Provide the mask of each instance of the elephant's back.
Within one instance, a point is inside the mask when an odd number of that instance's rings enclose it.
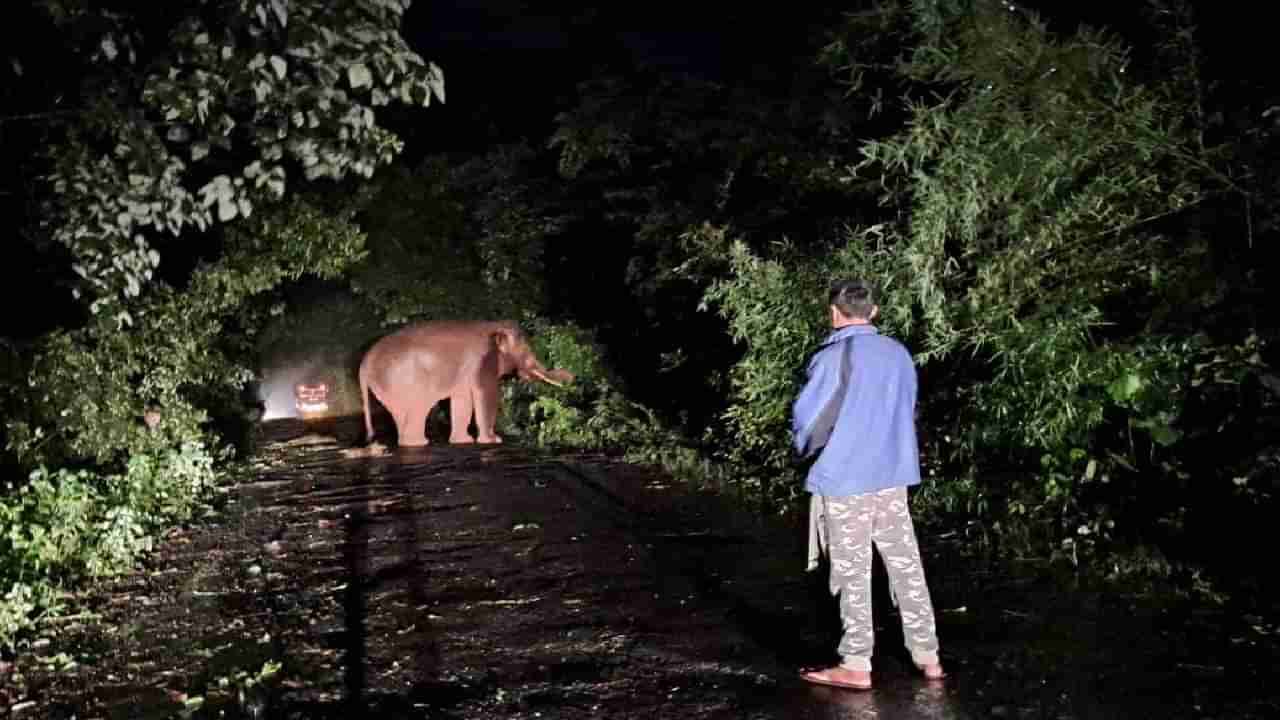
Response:
[[[500,323],[489,321],[443,320],[431,320],[411,323],[398,330],[395,334],[416,335],[429,335],[464,333],[487,329]]]
[[[421,347],[425,345],[447,345],[457,343],[467,344],[488,336],[497,331],[502,322],[478,321],[436,320],[412,323],[381,339],[378,344],[385,342],[391,345],[407,345]]]
[[[457,358],[477,352],[485,352],[489,347],[491,334],[501,328],[502,322],[437,320],[410,324],[378,340],[370,347],[362,361],[362,370],[376,382],[390,382],[393,374],[414,365],[417,370],[431,371],[436,364],[447,357]]]

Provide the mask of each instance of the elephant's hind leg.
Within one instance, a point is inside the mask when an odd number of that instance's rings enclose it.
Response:
[[[425,422],[419,422],[415,423],[412,418],[414,411],[412,403],[395,398],[378,386],[371,386],[374,395],[390,415],[396,428],[396,440],[398,446],[407,447],[426,445],[428,441],[425,435]]]
[[[430,411],[438,401],[438,398],[414,398],[406,402],[395,414],[398,436],[398,444],[402,447],[420,447],[430,444],[425,432],[426,419]]]

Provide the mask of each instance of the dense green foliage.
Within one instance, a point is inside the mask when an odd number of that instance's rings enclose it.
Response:
[[[826,59],[850,78],[855,100],[883,101],[867,92],[892,86],[901,93],[898,129],[868,141],[848,160],[846,181],[879,193],[882,212],[878,221],[851,225],[833,252],[774,253],[769,259],[733,243],[729,277],[712,285],[708,297],[725,315],[747,354],[735,368],[730,410],[731,458],[766,471],[755,482],[796,492],[796,475],[785,448],[786,399],[796,390],[797,343],[814,325],[791,317],[819,318],[823,282],[848,274],[873,277],[885,291],[882,326],[914,347],[925,380],[922,419],[934,483],[924,493],[929,509],[956,512],[977,521],[979,539],[1000,541],[1019,552],[1057,547],[1077,562],[1083,547],[1106,552],[1166,540],[1192,516],[1207,520],[1248,486],[1255,492],[1235,509],[1265,506],[1275,485],[1274,445],[1259,438],[1221,448],[1219,467],[1203,461],[1204,440],[1237,423],[1274,422],[1277,395],[1266,387],[1269,327],[1206,324],[1239,306],[1214,275],[1226,258],[1239,263],[1244,238],[1215,246],[1196,229],[1199,213],[1244,206],[1251,190],[1235,180],[1233,142],[1207,147],[1197,98],[1181,84],[1191,59],[1165,79],[1138,80],[1129,52],[1113,37],[1087,30],[1055,36],[1034,16],[1005,4],[982,1],[925,6],[891,4],[852,18],[847,30],[826,49]],[[1245,421],[1237,408],[1246,401],[1262,416]]]

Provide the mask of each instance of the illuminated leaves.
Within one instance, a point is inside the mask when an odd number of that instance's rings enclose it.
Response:
[[[55,238],[72,250],[95,313],[138,295],[151,279],[155,256],[151,243],[157,230],[174,234],[250,216],[256,207],[285,196],[290,166],[301,168],[304,179],[340,179],[352,173],[367,177],[398,154],[403,143],[378,123],[372,108],[394,102],[421,105],[444,99],[443,72],[414,53],[396,31],[408,2],[381,0],[274,0],[235,2],[187,0],[192,13],[161,40],[145,49],[155,60],[143,68],[131,66],[140,38],[124,31],[131,19],[103,12],[109,23],[90,53],[109,61],[128,61],[95,80],[106,102],[96,102],[83,130],[55,151],[55,169],[48,176],[57,194],[48,223]],[[92,25],[95,16],[50,0],[50,11],[60,23]],[[116,151],[105,155],[95,149],[104,141]]]
[[[894,300],[916,308],[909,329],[920,339],[919,355],[924,362],[952,358],[962,352],[989,359],[993,376],[970,396],[997,435],[1013,443],[1050,448],[1103,422],[1103,396],[1121,404],[1140,391],[1137,376],[1112,374],[1108,354],[1093,338],[1094,330],[1111,320],[1099,309],[1151,271],[1166,250],[1150,224],[1203,199],[1212,161],[1181,123],[1197,99],[1159,84],[1143,84],[1127,72],[1130,51],[1109,35],[1083,29],[1069,36],[1051,34],[1039,19],[1021,9],[981,1],[965,12],[945,6],[896,5],[889,27],[917,44],[905,66],[882,65],[860,58],[859,31],[851,29],[838,65],[885,72],[907,83],[905,123],[899,132],[863,145],[862,160],[850,170],[850,180],[875,178],[885,190],[882,201],[901,213],[874,246],[851,235],[850,240],[867,248],[867,272],[892,279],[902,292]],[[887,15],[855,19],[881,27]]]
[[[363,63],[354,63],[348,67],[348,77],[350,85],[354,89],[371,86],[372,82],[372,76],[368,68]]]

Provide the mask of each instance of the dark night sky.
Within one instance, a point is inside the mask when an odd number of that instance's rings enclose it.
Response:
[[[781,17],[776,6],[761,9],[749,4],[716,1],[687,3],[659,0],[643,4],[589,4],[503,0],[461,0],[457,2],[417,2],[405,17],[404,32],[414,48],[444,68],[449,102],[421,117],[425,131],[435,135],[422,141],[434,151],[526,137],[535,143],[546,142],[554,113],[569,104],[575,85],[608,69],[635,64],[716,79],[750,76],[754,68],[810,57],[813,42],[802,26],[814,16],[833,16],[827,3],[793,2]]]

